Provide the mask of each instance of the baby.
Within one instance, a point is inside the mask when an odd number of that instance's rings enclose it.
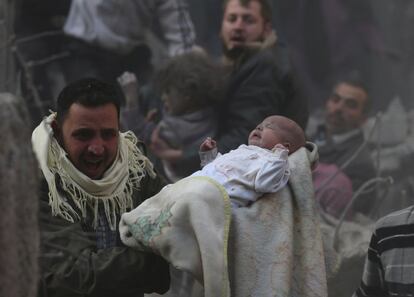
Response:
[[[255,201],[265,193],[273,193],[278,191],[287,184],[290,173],[287,159],[289,155],[305,145],[305,136],[303,130],[293,121],[285,117],[273,115],[268,117],[251,132],[248,139],[248,145],[241,145],[236,149],[222,155],[217,152],[216,142],[209,137],[200,145],[200,156],[202,169],[191,175],[194,176],[208,176],[224,186],[228,193],[232,203],[233,208],[247,206]]]

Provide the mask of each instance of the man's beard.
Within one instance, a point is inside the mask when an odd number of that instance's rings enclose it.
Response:
[[[239,46],[228,49],[222,41],[222,48],[224,56],[230,60],[235,61],[247,51],[247,47],[244,45]]]
[[[254,46],[254,44],[262,44],[265,40],[265,36],[263,35],[253,41],[243,43],[228,49],[222,39],[222,47],[223,55],[227,58],[232,61],[236,61],[237,60],[241,57],[245,55],[249,56],[249,53],[251,53],[255,51]]]

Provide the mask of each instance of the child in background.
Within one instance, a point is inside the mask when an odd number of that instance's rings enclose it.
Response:
[[[157,71],[156,78],[156,85],[161,95],[163,106],[161,121],[157,124],[151,121],[151,115],[142,131],[146,131],[145,136],[138,132],[145,142],[149,143],[149,131],[159,128],[159,136],[172,147],[180,149],[184,152],[191,147],[197,147],[208,136],[215,135],[217,130],[216,105],[221,99],[224,91],[224,80],[221,69],[217,64],[213,63],[205,53],[200,50],[173,57],[164,67]],[[163,160],[162,167],[164,174],[171,183],[189,175],[200,168],[198,156],[184,156],[177,162],[173,163]],[[128,94],[134,93],[127,90],[126,96],[128,101]]]

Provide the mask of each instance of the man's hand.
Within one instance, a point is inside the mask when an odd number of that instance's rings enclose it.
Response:
[[[167,162],[176,163],[182,158],[183,152],[182,150],[178,149],[171,148],[166,142],[159,137],[159,127],[156,127],[152,133],[151,136],[151,141],[150,146],[149,146],[154,155],[162,160],[169,161]]]
[[[217,147],[217,145],[216,141],[211,138],[212,137],[207,137],[201,145],[199,150],[202,152],[208,151],[213,149]]]

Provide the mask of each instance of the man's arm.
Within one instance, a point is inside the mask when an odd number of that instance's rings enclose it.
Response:
[[[172,56],[186,52],[192,49],[195,43],[195,30],[188,10],[188,6],[186,0],[164,0],[162,1],[155,1],[158,3],[156,9],[156,17],[158,20],[163,33],[164,38],[168,44],[168,52],[170,56]]]
[[[384,272],[379,255],[378,250],[378,243],[377,238],[375,232],[372,236],[371,240],[367,254],[362,280],[360,286],[356,291],[352,297],[374,297],[389,296],[384,285]]]

